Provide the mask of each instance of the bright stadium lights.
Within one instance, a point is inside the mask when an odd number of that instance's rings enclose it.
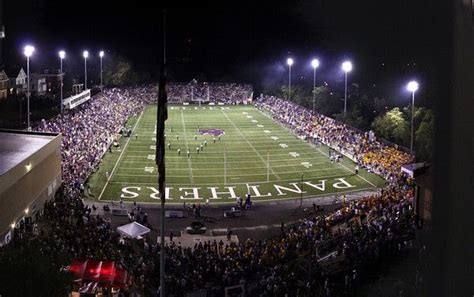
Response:
[[[65,58],[66,54],[64,50],[60,50],[62,51],[59,51],[60,65],[60,77],[61,81],[60,92],[60,106],[61,114],[63,111],[63,102],[62,104],[63,98],[63,74],[63,59]]]
[[[344,63],[343,61],[342,68],[345,73],[346,71],[346,73],[351,71],[352,69],[352,63],[349,61],[345,61]]]
[[[411,135],[410,150],[410,154],[413,154],[413,150],[414,130],[414,107],[415,93],[418,89],[419,88],[419,84],[415,81],[410,81],[407,85],[406,87],[408,91],[410,91],[412,94],[412,102],[411,121]]]
[[[407,85],[407,90],[411,92],[412,92],[412,93],[417,91],[419,87],[419,84],[415,81],[410,81]]]
[[[316,70],[319,66],[320,63],[318,59],[313,59],[311,62],[311,64],[313,68],[313,115],[315,112],[315,105],[316,83]]]
[[[89,55],[89,52],[88,51],[84,51],[83,53],[84,61],[85,79],[85,86],[84,90],[87,90],[87,59]]]
[[[30,82],[29,63],[29,59],[32,55],[35,50],[34,46],[28,45],[24,47],[24,55],[26,56],[27,60],[27,128],[29,132],[31,130],[30,121]]]
[[[352,69],[352,64],[350,61],[346,61],[342,63],[342,68],[345,73],[345,83],[344,108],[344,117],[346,116],[347,108],[347,75]]]
[[[100,59],[100,86],[102,92],[103,90],[103,73],[102,60],[104,56],[104,51],[100,51],[99,53]]]
[[[35,50],[35,48],[33,46],[29,45],[28,45],[24,47],[24,55],[27,57],[33,56],[32,55]]]
[[[287,61],[287,63],[289,67],[289,71],[288,88],[288,100],[290,100],[291,96],[291,66],[292,66],[294,62],[292,58],[288,58]]]

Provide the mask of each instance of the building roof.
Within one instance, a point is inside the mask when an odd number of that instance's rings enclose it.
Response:
[[[9,81],[9,79],[4,70],[1,70],[0,73],[0,81]]]
[[[7,130],[0,130],[0,176],[5,174],[11,169],[20,163],[39,150],[52,140],[58,134],[17,131]]]

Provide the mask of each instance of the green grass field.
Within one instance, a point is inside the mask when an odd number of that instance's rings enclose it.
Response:
[[[265,201],[311,197],[329,195],[335,192],[349,192],[360,191],[382,186],[385,182],[379,177],[361,170],[358,175],[353,174],[354,164],[346,158],[340,163],[331,163],[328,157],[328,148],[324,146],[315,147],[300,139],[266,115],[252,106],[213,107],[177,106],[169,106],[169,119],[166,123],[166,143],[172,146],[166,152],[167,183],[166,181],[168,203],[205,202],[208,198],[211,203],[235,203],[235,196],[245,197],[246,192],[251,192],[253,201]],[[106,154],[100,167],[89,179],[93,197],[101,201],[119,200],[121,196],[126,201],[136,201],[142,203],[159,203],[159,196],[157,192],[157,171],[154,159],[155,150],[156,105],[147,107],[139,117],[131,118],[127,124],[133,127],[134,131],[131,138],[123,137],[120,141],[120,148],[114,148],[112,153]],[[198,129],[212,128],[224,130],[224,134],[214,142],[212,135],[203,135],[198,133]],[[204,147],[198,155],[196,149],[202,143]],[[111,174],[107,182],[106,172]],[[188,148],[191,156],[187,157]],[[178,148],[182,152],[178,156]]]

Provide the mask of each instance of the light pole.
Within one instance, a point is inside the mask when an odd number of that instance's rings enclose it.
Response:
[[[288,89],[288,101],[289,101],[291,97],[290,92],[291,94],[291,66],[292,66],[294,62],[292,58],[288,58],[287,61],[287,63],[289,67],[289,72]]]
[[[65,51],[61,50],[59,53],[60,63],[60,76],[61,80],[60,91],[60,108],[61,114],[63,111],[63,102],[62,104],[63,98],[63,75],[64,77],[63,70],[63,59],[64,59],[66,54]]]
[[[313,68],[313,114],[315,114],[315,103],[316,97],[315,97],[316,79],[316,68],[320,67],[319,66],[319,60],[317,59],[313,59],[311,63],[311,64]]]
[[[29,45],[26,45],[24,49],[24,55],[26,56],[27,60],[27,128],[29,132],[31,130],[30,121],[30,82],[29,63],[29,59],[30,57],[33,53],[35,49],[33,46]]]
[[[414,103],[415,93],[418,89],[419,85],[416,81],[410,81],[407,85],[407,90],[411,92],[412,92],[412,103],[411,122],[411,137],[410,150],[410,154],[413,154],[413,150],[414,130]]]
[[[88,51],[84,51],[83,53],[84,61],[85,77],[85,90],[87,90],[87,62],[86,62],[89,55],[89,52]]]
[[[346,61],[342,63],[342,68],[345,73],[345,85],[344,102],[344,117],[346,117],[347,107],[347,73],[351,71],[352,69],[352,64],[350,61]]]
[[[102,60],[104,56],[104,51],[100,51],[99,53],[100,59],[100,77],[101,93],[103,90],[103,75],[102,64]]]

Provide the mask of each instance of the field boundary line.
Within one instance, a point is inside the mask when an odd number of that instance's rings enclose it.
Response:
[[[374,187],[377,188],[377,186],[365,178],[358,174],[354,174],[356,173],[350,169],[350,168],[343,164],[344,163],[339,162],[338,164],[342,167],[343,167],[348,171],[357,176]],[[318,150],[323,154],[327,156],[329,156],[323,152],[320,148],[315,148]]]
[[[353,174],[354,174],[363,180],[371,185],[375,188],[377,188],[377,186],[363,177],[358,174],[356,174],[349,168],[345,165],[341,163],[338,164],[342,166],[346,169]],[[271,119],[272,119],[273,122],[275,122],[281,126],[279,127],[281,127],[289,131],[291,131],[280,123],[276,121],[275,121],[268,115],[259,109],[257,107],[256,109],[265,116]],[[316,148],[319,152],[325,156],[329,156],[329,155],[325,153],[319,148],[314,147],[310,144],[308,145],[311,147]],[[294,132],[290,132],[292,133]]]
[[[129,143],[132,138],[132,135],[135,131],[142,117],[145,112],[145,110],[143,110],[140,115],[135,124],[132,130],[132,134],[131,135],[128,139],[122,151],[113,168],[109,178],[107,179],[105,184],[98,198],[99,202],[109,182],[113,177],[118,165],[119,164],[122,157],[127,148]]]
[[[371,186],[366,188],[355,189],[353,190],[341,191],[311,195],[302,195],[303,199],[310,198],[328,197],[333,197],[337,193],[338,195],[352,193],[356,193],[368,190],[375,190]],[[272,202],[285,201],[298,199],[302,196],[292,196],[290,197],[274,198],[258,200],[254,200],[252,201],[258,203],[265,202]],[[210,205],[216,205],[235,204],[235,198],[234,200],[218,202],[214,200]],[[159,205],[159,200],[158,202],[146,201],[140,201],[139,204]],[[167,200],[167,204],[172,205],[182,205],[182,201],[176,202]],[[200,202],[205,201],[203,197],[203,199],[195,199]],[[341,201],[337,201],[334,197],[334,203],[338,203]],[[171,200],[180,199],[177,197],[170,199]],[[109,200],[102,200],[108,202],[112,202]],[[133,203],[131,201],[125,203]]]

